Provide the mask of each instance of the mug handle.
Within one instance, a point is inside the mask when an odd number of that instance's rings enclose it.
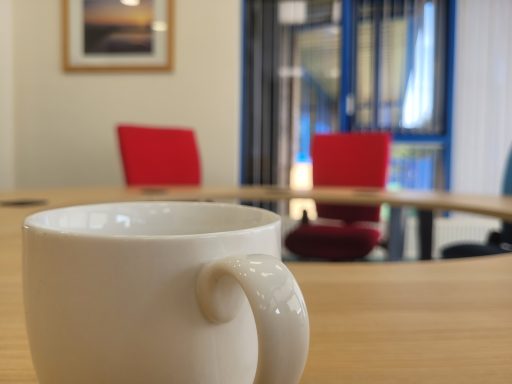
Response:
[[[233,289],[234,282],[232,278],[240,285],[248,300],[254,315],[258,337],[258,362],[254,384],[294,384],[299,382],[307,357],[309,345],[309,320],[307,310],[302,293],[293,275],[278,258],[266,255],[249,255],[224,258],[205,265],[200,271],[197,282],[197,296],[199,305],[205,317],[213,323],[224,323],[234,319],[244,298],[239,289]]]

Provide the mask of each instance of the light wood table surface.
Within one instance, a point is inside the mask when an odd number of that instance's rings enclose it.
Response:
[[[490,196],[468,195],[439,192],[400,191],[396,192],[366,188],[317,188],[307,191],[294,191],[287,188],[271,187],[260,187],[172,187],[132,188],[110,187],[73,188],[0,192],[0,207],[4,201],[23,199],[46,199],[51,206],[58,206],[83,203],[98,202],[140,200],[179,200],[230,199],[275,201],[296,198],[310,198],[320,202],[327,202],[357,205],[378,205],[386,203],[393,207],[412,207],[425,210],[452,210],[491,216],[507,220],[512,220],[512,197],[502,196]]]
[[[437,262],[367,264],[357,263],[290,263],[289,266],[301,285],[309,309],[311,325],[311,343],[309,357],[302,383],[311,384],[346,383],[384,384],[407,383],[485,384],[512,383],[512,255]],[[146,195],[137,190],[127,190],[120,188],[87,189],[0,193],[0,202],[29,198],[45,198],[49,204],[38,206],[0,206],[0,384],[37,383],[31,363],[23,315],[21,280],[21,224],[25,216],[35,211],[52,207],[93,202],[162,199],[155,194]],[[458,209],[512,219],[512,203],[508,200],[481,197],[453,198],[434,194],[421,199],[418,194],[401,194],[405,199],[383,193],[383,200],[405,205],[430,204],[429,209]],[[286,191],[220,189],[199,190],[193,189],[166,193],[165,198],[190,199],[259,198],[256,193],[271,194],[270,198],[281,199]],[[359,193],[339,190],[321,192],[326,201],[348,202],[348,194],[353,193],[361,203],[376,204],[370,192]]]
[[[0,200],[16,199],[20,197],[31,198],[46,198],[52,206],[100,201],[137,200],[143,199],[158,200],[174,199],[178,200],[235,199],[260,201],[265,200],[275,201],[296,198],[310,198],[316,201],[357,205],[378,205],[385,203],[391,206],[388,228],[388,255],[390,260],[403,260],[404,241],[406,228],[404,208],[414,208],[418,214],[418,253],[421,260],[432,259],[433,219],[435,211],[454,210],[477,214],[488,215],[507,220],[512,220],[512,197],[480,196],[435,192],[400,191],[396,192],[364,188],[318,188],[308,191],[293,191],[287,188],[262,187],[223,187],[191,188],[181,187],[138,189],[112,188],[88,188],[17,192],[0,194]]]

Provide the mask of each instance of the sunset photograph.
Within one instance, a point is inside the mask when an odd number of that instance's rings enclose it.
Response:
[[[106,53],[119,54],[151,54],[153,46],[152,23],[154,19],[154,13],[153,0],[83,0],[84,28],[84,54],[102,54]]]

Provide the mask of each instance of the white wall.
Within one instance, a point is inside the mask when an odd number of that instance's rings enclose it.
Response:
[[[121,121],[160,124],[179,124],[192,126],[197,130],[203,161],[205,184],[235,184],[238,173],[240,94],[240,0],[176,0],[176,70],[171,74],[68,74],[61,71],[61,25],[60,0],[0,0],[0,134],[0,188],[12,187],[15,180],[18,187],[122,184],[122,175],[114,132],[114,125]],[[512,3],[508,0],[458,0],[454,111],[454,142],[452,184],[455,191],[471,193],[499,193],[504,162],[512,140],[512,27],[508,20],[512,19]],[[11,75],[14,62],[14,87]],[[16,141],[13,146],[13,130]]]
[[[238,178],[240,94],[241,0],[175,0],[176,44],[174,72],[161,74],[78,74],[64,73],[61,68],[61,0],[12,0],[14,15],[15,121],[16,144],[15,165],[18,188],[79,185],[114,185],[122,183],[122,170],[119,158],[114,126],[120,122],[192,126],[196,130],[201,148],[204,184],[235,184]]]
[[[512,23],[512,2],[508,0],[457,0],[456,56],[454,99],[454,115],[452,181],[454,191],[467,193],[500,194],[505,162],[512,143]]]
[[[14,137],[13,114],[13,69],[12,62],[13,58],[12,43],[12,0],[0,0],[0,100],[0,189],[12,189],[14,186],[15,175],[14,174]]]

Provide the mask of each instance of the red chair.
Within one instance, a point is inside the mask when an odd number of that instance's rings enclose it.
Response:
[[[390,152],[391,137],[387,134],[379,133],[335,133],[337,134],[317,135],[313,138],[312,151],[313,173],[313,183],[315,187],[330,186],[385,188],[386,183]],[[306,215],[301,225],[286,237],[285,244],[290,251],[301,257],[344,261],[360,259],[368,254],[379,242],[380,232],[367,223],[378,223],[380,216],[380,207],[354,206],[317,203],[318,218],[331,219],[328,223],[310,223]]]
[[[199,185],[201,181],[201,168],[198,148],[193,130],[184,128],[167,128],[147,127],[132,125],[118,125],[118,136],[125,177],[126,185],[133,186],[178,185]]]

